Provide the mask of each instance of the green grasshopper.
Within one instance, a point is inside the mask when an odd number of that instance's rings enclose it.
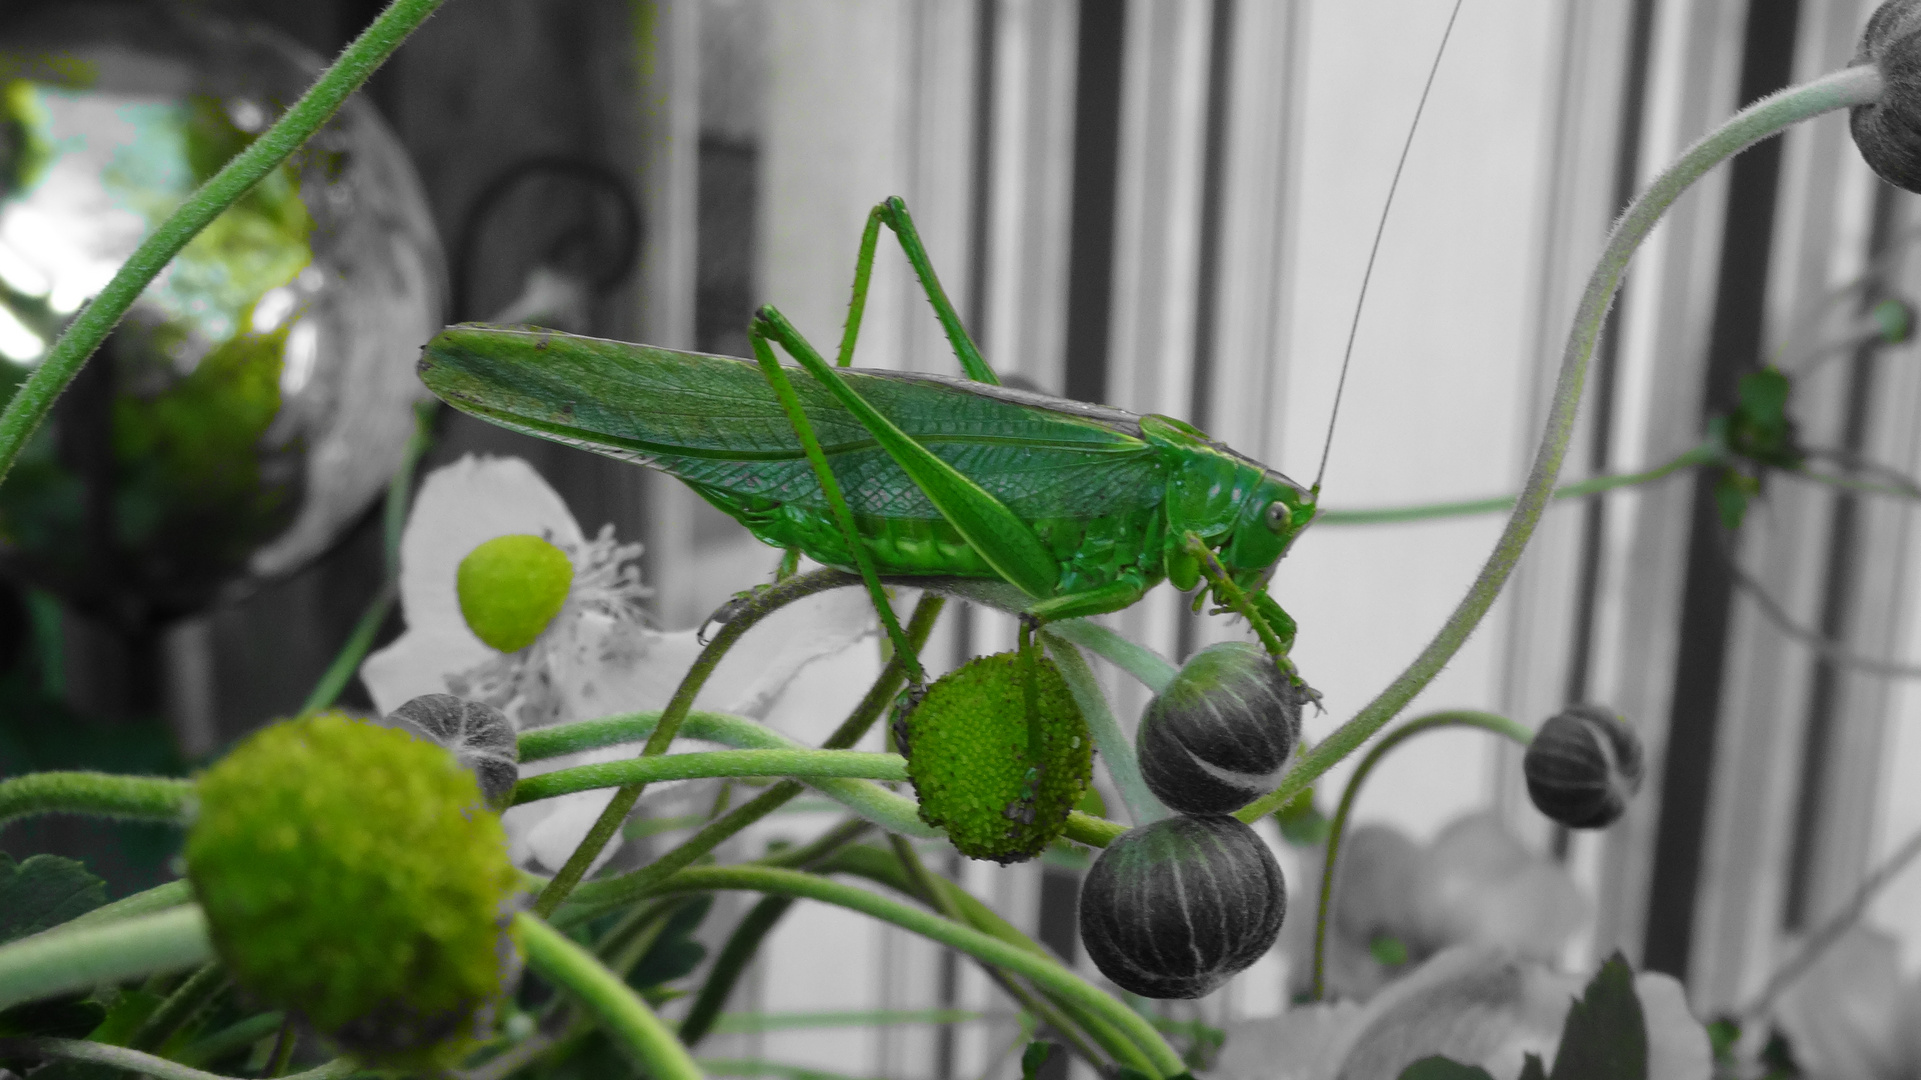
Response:
[[[1275,565],[1316,512],[1316,493],[1169,416],[1143,415],[1003,386],[981,357],[940,285],[904,204],[895,197],[874,208],[864,233],[838,366],[831,366],[776,309],[762,307],[748,331],[758,362],[518,328],[464,325],[447,328],[426,346],[418,368],[425,384],[449,404],[501,426],[657,468],[679,479],[766,543],[863,575],[896,642],[901,640],[878,581],[904,580],[970,595],[1024,615],[1024,627],[1127,608],[1164,579],[1186,592],[1206,577],[1218,603],[1247,617],[1286,669],[1295,623],[1265,592]],[[881,225],[896,233],[968,378],[849,369]],[[811,378],[792,384],[772,353],[777,343]]]

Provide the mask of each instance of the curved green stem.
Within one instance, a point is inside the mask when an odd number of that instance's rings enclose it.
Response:
[[[1330,826],[1320,887],[1313,942],[1311,1000],[1320,1001],[1324,995],[1325,947],[1336,863],[1348,820],[1365,781],[1378,763],[1394,748],[1411,737],[1429,731],[1450,727],[1474,727],[1507,737],[1525,747],[1532,741],[1533,732],[1508,718],[1480,711],[1460,710],[1431,714],[1414,719],[1384,736],[1359,762],[1346,787]]]
[[[743,598],[715,638],[706,646],[682,679],[640,753],[644,758],[662,755],[672,743],[700,690],[731,646],[763,618],[782,607],[812,594],[853,583],[859,578],[827,568],[758,589]],[[532,909],[542,917],[551,914],[583,878],[590,865],[613,836],[644,790],[645,783],[622,785],[561,869],[536,899]]]
[[[204,915],[198,905],[189,905],[83,929],[59,928],[0,945],[0,1010],[25,1002],[154,974],[167,973],[198,967],[214,958]]]
[[[223,966],[215,961],[202,966],[169,995],[126,1041],[126,1045],[137,1050],[151,1050],[161,1045],[232,985],[231,977]]]
[[[354,676],[363,660],[371,649],[397,598],[398,590],[396,579],[389,579],[380,585],[332,662],[316,683],[299,711],[301,716],[309,716],[331,707]]]
[[[0,780],[0,827],[15,819],[49,813],[73,813],[93,816],[179,823],[192,800],[194,787],[191,781],[166,777],[119,775],[94,772],[41,772]]]
[[[522,912],[514,922],[527,953],[529,967],[579,999],[630,1052],[653,1080],[698,1080],[703,1075],[683,1045],[632,989],[600,963],[592,954],[538,918]]]
[[[1512,509],[1519,496],[1507,495],[1481,499],[1419,505],[1346,510],[1338,509],[1321,510],[1314,521],[1321,525],[1356,525],[1404,522],[1499,512]],[[1711,443],[1703,443],[1660,465],[1637,472],[1597,476],[1554,488],[1550,501],[1585,497],[1660,480],[1686,469],[1715,463],[1725,459],[1725,450]]]
[[[0,1038],[0,1057],[21,1057],[102,1065],[138,1076],[147,1076],[163,1080],[231,1080],[224,1077],[134,1049],[86,1040],[39,1037],[24,1038]],[[283,1080],[337,1080],[359,1071],[358,1064],[346,1058],[337,1058],[312,1069],[287,1076]]]
[[[394,0],[275,124],[229,161],[150,234],[66,330],[0,414],[0,480],[5,476],[56,400],[152,280],[201,231],[302,145],[444,0]]]
[[[1855,67],[1788,89],[1752,104],[1691,147],[1630,205],[1615,227],[1582,296],[1565,350],[1548,417],[1526,484],[1492,553],[1449,619],[1413,662],[1363,709],[1300,759],[1275,791],[1239,810],[1235,816],[1248,823],[1281,807],[1333,765],[1371,737],[1432,680],[1461,647],[1494,602],[1525,547],[1554,488],[1574,424],[1587,371],[1600,329],[1631,256],[1675,199],[1714,166],[1748,146],[1819,114],[1877,101],[1884,90],[1881,76],[1873,67]]]
[[[1125,671],[1153,692],[1159,694],[1178,675],[1178,668],[1155,651],[1139,644],[1108,628],[1083,617],[1048,623],[1046,629],[1048,633],[1085,648]]]
[[[1135,825],[1145,825],[1168,817],[1169,811],[1147,786],[1142,776],[1132,741],[1126,737],[1112,713],[1088,664],[1073,644],[1054,636],[1050,628],[1041,635],[1073,697],[1081,709],[1096,748],[1104,762]]]
[[[83,914],[55,928],[62,931],[106,924],[181,906],[194,900],[190,883],[182,879],[165,883],[110,903]]]
[[[807,898],[847,908],[889,922],[1025,977],[1049,993],[1089,1011],[1121,1030],[1145,1053],[1160,1077],[1173,1077],[1186,1072],[1187,1067],[1148,1020],[1056,962],[966,926],[863,889],[802,872],[749,866],[697,867],[682,870],[666,883],[661,893],[741,890]]]
[[[511,806],[580,791],[668,780],[717,777],[837,777],[899,782],[907,779],[906,760],[898,754],[843,750],[781,749],[746,749],[687,753],[578,766],[523,779],[515,786]]]

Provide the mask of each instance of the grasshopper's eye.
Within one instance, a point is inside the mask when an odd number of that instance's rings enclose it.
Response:
[[[1283,501],[1277,500],[1268,505],[1265,512],[1266,523],[1271,530],[1278,533],[1286,531],[1292,525],[1292,508]]]

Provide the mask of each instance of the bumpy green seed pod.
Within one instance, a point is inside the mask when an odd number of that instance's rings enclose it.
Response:
[[[1188,814],[1227,814],[1276,788],[1300,734],[1302,696],[1265,651],[1246,642],[1212,644],[1189,659],[1174,679],[1146,708],[1135,738],[1143,777],[1150,789],[1170,808]]]
[[[500,710],[484,703],[467,701],[449,694],[427,694],[408,700],[388,717],[448,750],[465,767],[474,773],[487,805],[498,812],[506,808],[519,777],[517,734],[513,724]]]
[[[215,949],[243,988],[265,1002],[288,1009],[368,1063],[424,1071],[448,1065],[481,1030],[519,961],[509,928],[517,897],[517,880],[499,819],[484,808],[475,777],[446,751],[400,730],[359,722],[336,713],[279,723],[254,734],[197,780],[199,809],[184,850],[189,878],[206,913]]]
[[[956,848],[968,857],[1005,863],[1029,860],[1060,835],[1069,812],[1081,798],[1091,777],[1092,745],[1086,722],[1054,663],[1043,655],[1035,656],[1032,669],[1043,740],[1036,760],[1029,760],[1029,729],[1022,678],[1025,666],[1017,652],[977,658],[933,682],[920,702],[895,723],[924,821],[945,831]]]
[[[1524,755],[1523,771],[1532,801],[1545,816],[1572,829],[1602,829],[1619,819],[1642,782],[1644,769],[1642,745],[1636,732],[1611,711],[1596,705],[1576,704],[1543,722]]]
[[[1079,899],[1081,940],[1100,971],[1122,988],[1150,998],[1195,998],[1205,995],[1264,955],[1277,940],[1286,910],[1286,886],[1276,858],[1253,830],[1233,817],[1173,817],[1126,832],[1107,847],[1088,872]]]
[[[1853,61],[1854,65],[1876,65],[1885,83],[1881,101],[1851,108],[1850,128],[1858,149],[1875,172],[1888,182],[1911,192],[1921,192],[1921,0],[1890,0],[1876,9],[1867,24]]]

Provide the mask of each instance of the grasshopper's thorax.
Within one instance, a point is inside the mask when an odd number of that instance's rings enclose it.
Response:
[[[1167,574],[1177,589],[1191,589],[1198,579],[1199,564],[1179,552],[1184,537],[1191,531],[1216,551],[1224,569],[1245,589],[1262,587],[1295,535],[1312,519],[1316,508],[1313,494],[1282,475],[1214,441],[1188,424],[1160,416],[1142,417],[1142,433],[1168,455],[1171,466],[1166,501],[1169,553]]]

